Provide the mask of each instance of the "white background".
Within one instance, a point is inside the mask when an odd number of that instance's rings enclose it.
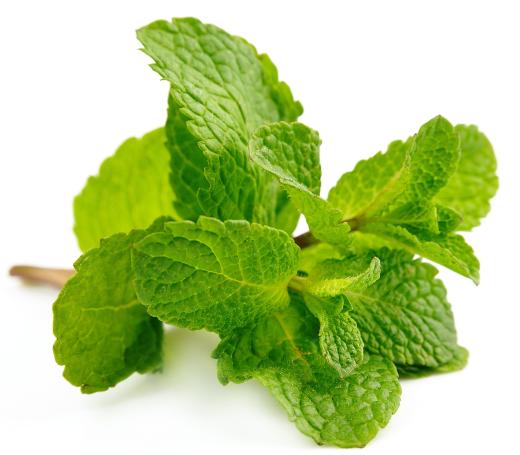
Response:
[[[215,336],[172,329],[166,336],[166,363],[163,375],[134,376],[107,392],[86,397],[64,380],[52,356],[51,305],[56,295],[53,290],[24,286],[6,275],[13,262],[68,267],[79,254],[72,232],[71,200],[98,166],[126,137],[142,134],[164,123],[168,85],[147,67],[148,58],[139,51],[133,30],[155,19],[192,15],[246,38],[271,57],[306,109],[301,120],[321,132],[324,195],[342,173],[397,138],[405,138],[431,117],[441,113],[454,123],[475,123],[488,135],[495,147],[499,163],[500,189],[488,219],[468,237],[482,262],[480,286],[442,269],[456,316],[461,343],[471,351],[470,365],[463,372],[403,383],[402,405],[392,421],[363,452],[369,454],[518,453],[519,368],[518,363],[520,304],[518,281],[520,170],[520,13],[514,2],[440,1],[239,1],[16,1],[0,3],[0,211],[0,452],[4,454],[47,453],[57,454],[153,453],[241,453],[245,450],[275,453],[317,453],[339,449],[319,447],[298,432],[268,393],[254,382],[223,387],[216,381],[214,361],[208,357],[217,341]]]

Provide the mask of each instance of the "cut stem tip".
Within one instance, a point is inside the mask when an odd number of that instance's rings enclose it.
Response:
[[[22,280],[32,284],[42,284],[60,288],[64,285],[69,278],[75,274],[75,270],[69,269],[49,268],[24,265],[16,265],[9,270],[9,274],[12,276],[21,278]]]

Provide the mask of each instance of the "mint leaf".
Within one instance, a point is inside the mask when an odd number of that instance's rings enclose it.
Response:
[[[437,367],[430,367],[411,365],[396,365],[400,378],[412,379],[413,378],[420,378],[438,374],[449,373],[461,370],[467,365],[469,354],[465,348],[458,346],[453,349],[453,358],[449,361]]]
[[[305,291],[318,296],[335,296],[340,295],[350,290],[361,290],[366,288],[379,279],[381,269],[380,260],[376,257],[372,257],[369,262],[362,257],[360,258],[353,255],[348,255],[341,259],[328,258],[318,263],[309,273],[309,278],[305,280]]]
[[[416,136],[409,138],[406,142],[393,141],[385,154],[379,153],[368,160],[359,162],[353,171],[343,175],[334,188],[330,191],[328,199],[331,204],[341,210],[345,220],[355,220],[356,227],[360,222],[366,223],[370,218],[406,205],[414,212],[420,212],[421,208],[415,208],[413,204],[423,205],[432,199],[447,182],[455,170],[460,156],[459,138],[451,124],[444,117],[438,116],[423,125]]]
[[[440,264],[462,275],[471,279],[478,285],[479,280],[479,262],[472,249],[465,241],[463,237],[457,234],[451,234],[444,236],[440,236],[430,235],[424,232],[418,231],[415,234],[400,226],[380,223],[373,223],[363,228],[363,232],[367,234],[372,234],[381,238],[386,245],[395,248],[403,249],[412,253],[415,253]]]
[[[340,295],[332,297],[318,297],[308,293],[304,294],[305,303],[314,316],[320,321],[319,340],[320,350],[325,359],[332,367],[336,369],[341,377],[345,377],[361,364],[363,360],[363,343],[361,335],[354,320],[347,312],[345,306],[345,300],[344,296]]]
[[[478,130],[476,126],[457,125],[454,130],[459,134],[461,146],[461,157],[456,170],[447,183],[436,196],[435,200],[459,213],[462,217],[462,222],[458,229],[463,230],[469,230],[480,224],[480,219],[487,215],[490,209],[490,201],[498,189],[498,179],[496,175],[496,160],[492,146],[486,136]]]
[[[446,289],[440,280],[435,278],[438,271],[429,264],[424,263],[405,252],[385,249],[374,252],[381,259],[382,269],[380,278],[372,286],[360,291],[345,291],[352,306],[352,316],[356,321],[363,338],[366,350],[388,358],[401,367],[412,367],[416,369],[420,367],[438,368],[447,363],[452,361],[459,348],[457,344],[456,332],[452,312],[446,297]]]
[[[99,240],[115,233],[145,228],[160,216],[176,216],[172,206],[174,197],[168,181],[169,155],[164,144],[166,140],[164,130],[160,128],[148,133],[141,138],[130,138],[121,145],[114,154],[103,162],[97,176],[89,178],[86,185],[74,201],[75,232],[81,250],[86,251],[99,245]]]
[[[101,241],[101,246],[90,250],[75,263],[77,274],[66,283],[53,306],[55,343],[54,352],[57,363],[65,366],[64,377],[74,385],[81,387],[81,392],[90,393],[106,390],[136,372],[142,373],[158,369],[161,365],[162,353],[162,324],[156,319],[148,315],[145,309],[137,300],[132,282],[133,278],[130,261],[130,250],[133,244],[143,238],[148,234],[162,229],[164,219],[156,221],[148,230],[135,230],[127,234],[116,234]]]
[[[380,152],[369,159],[360,161],[355,167],[353,171],[344,174],[330,191],[328,196],[328,200],[332,206],[340,210],[344,219],[349,220],[360,218],[366,218],[378,212],[396,198],[404,189],[409,181],[411,149],[415,147],[414,139],[410,138],[406,142],[398,141],[392,142],[385,153]]]
[[[449,208],[437,205],[436,209],[437,215],[437,222],[438,232],[441,234],[449,234],[449,233],[459,229],[462,221],[461,215],[457,212]]]
[[[302,111],[301,105],[294,101],[287,85],[278,81],[276,69],[266,55],[259,56],[253,46],[242,39],[231,35],[216,27],[191,18],[157,21],[139,30],[137,35],[147,53],[154,61],[152,68],[171,84],[168,126],[168,146],[172,155],[172,185],[177,196],[176,209],[181,216],[194,220],[200,215],[212,216],[221,219],[241,219],[285,227],[295,226],[297,214],[293,211],[293,223],[287,223],[285,211],[283,223],[279,221],[278,186],[275,181],[259,171],[247,158],[247,146],[252,133],[259,125],[281,120],[294,120]]]
[[[255,132],[249,146],[251,158],[262,168],[280,180],[284,184],[319,196],[321,185],[321,170],[319,154],[319,148],[321,141],[317,132],[300,123],[293,123],[279,122],[260,127]]]
[[[303,276],[307,276],[316,268],[316,264],[327,259],[340,259],[342,256],[338,249],[331,245],[326,243],[316,243],[301,250],[300,254],[300,258],[298,266],[298,270],[302,272]]]
[[[305,215],[309,227],[314,236],[323,241],[344,246],[348,241],[347,235],[350,230],[348,224],[342,222],[341,212],[319,197],[320,187],[321,169],[319,163],[319,146],[321,142],[318,133],[302,124],[281,122],[263,126],[256,130],[249,146],[251,159],[259,166],[278,180],[289,195],[291,200],[298,210]]]
[[[291,305],[283,311],[259,320],[254,324],[235,332],[221,341],[214,354],[218,361],[219,378],[225,385],[228,381],[241,382],[253,378],[263,384],[281,404],[301,432],[311,437],[319,444],[332,444],[341,447],[361,447],[367,444],[388,422],[399,406],[400,388],[395,368],[391,362],[378,356],[366,354],[362,364],[349,375],[342,379],[320,354],[318,344],[318,322],[308,311],[298,295],[293,293]]]
[[[136,245],[133,254],[133,262],[137,295],[150,314],[165,322],[195,330],[204,328],[221,334],[248,324],[257,318],[288,305],[287,283],[297,270],[299,249],[285,232],[269,227],[242,221],[230,221],[222,222],[215,219],[200,217],[197,223],[186,221],[166,223],[164,232],[149,235]]]
[[[394,204],[399,204],[407,202],[429,201],[443,188],[456,169],[460,156],[460,148],[459,137],[451,124],[443,117],[437,116],[422,126],[414,139],[415,147],[412,147],[409,172],[409,179],[404,193],[399,196]]]

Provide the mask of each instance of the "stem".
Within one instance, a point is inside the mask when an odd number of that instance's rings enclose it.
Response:
[[[315,238],[311,232],[309,231],[295,237],[294,238],[295,243],[302,249],[306,248],[315,244],[319,243],[319,240]]]
[[[292,289],[299,292],[303,292],[305,288],[305,283],[303,278],[297,276],[293,276],[290,280],[288,286]]]
[[[12,267],[9,271],[10,276],[18,277],[29,283],[50,285],[54,287],[61,288],[69,278],[75,274],[74,270],[70,269],[48,268],[23,265],[18,265]]]

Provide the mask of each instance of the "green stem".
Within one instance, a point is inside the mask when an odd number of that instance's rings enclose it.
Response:
[[[294,290],[299,292],[303,292],[305,288],[304,279],[298,276],[293,276],[290,280],[288,286],[290,288]]]

